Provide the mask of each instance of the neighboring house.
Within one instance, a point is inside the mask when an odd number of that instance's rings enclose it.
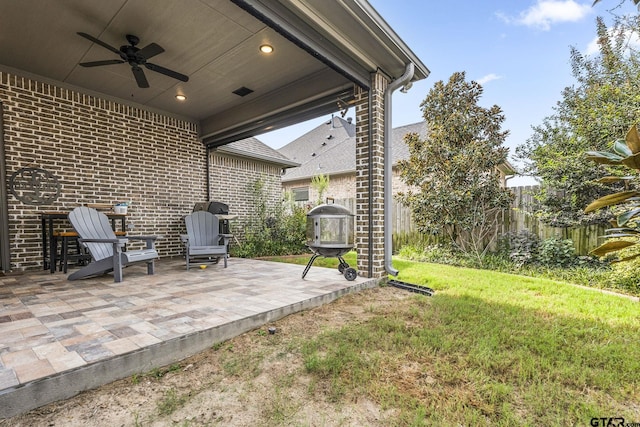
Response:
[[[355,197],[356,173],[355,144],[356,144],[355,127],[351,119],[332,118],[307,133],[281,148],[279,152],[296,162],[300,163],[300,166],[287,169],[282,178],[282,186],[285,191],[291,191],[296,201],[316,201],[318,197],[317,191],[311,186],[311,180],[314,176],[322,174],[329,177],[329,187],[324,194],[325,198],[348,199]],[[403,138],[409,133],[416,133],[426,139],[426,122],[420,122],[398,127],[393,129],[391,134],[393,171],[392,190],[394,194],[409,189],[400,178],[397,167],[398,161],[409,159],[409,149]],[[498,167],[498,171],[502,185],[506,187],[506,180],[508,176],[515,174],[515,170],[508,161]]]
[[[282,186],[284,190],[293,192],[295,200],[315,202],[318,198],[317,191],[312,188],[311,180],[314,176],[322,174],[329,177],[329,187],[324,194],[325,198],[342,199],[349,199],[355,197],[356,181],[356,160],[355,149],[356,145],[355,126],[351,119],[344,119],[337,117],[332,118],[278,150],[292,160],[302,165],[288,169],[282,177]],[[406,188],[399,178],[396,167],[397,161],[408,157],[408,148],[403,139],[408,132],[416,132],[424,136],[426,131],[425,123],[421,122],[415,124],[399,127],[393,130],[391,138],[392,143],[393,175],[392,186],[394,194]]]

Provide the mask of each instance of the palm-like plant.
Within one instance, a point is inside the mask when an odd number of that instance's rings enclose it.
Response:
[[[625,190],[602,197],[589,204],[585,209],[585,214],[605,207],[620,206],[619,212],[611,222],[613,227],[607,230],[604,236],[608,241],[589,253],[595,256],[601,256],[637,245],[640,241],[640,191],[633,188],[632,183],[640,170],[640,134],[635,124],[628,132],[624,140],[620,139],[614,142],[612,152],[596,151],[587,152],[587,158],[600,164],[609,165],[621,165],[636,171],[636,176],[608,176],[603,178],[599,181],[605,183],[625,182]],[[626,261],[638,257],[640,252],[617,260]]]

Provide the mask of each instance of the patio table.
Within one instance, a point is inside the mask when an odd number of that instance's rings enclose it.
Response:
[[[54,238],[55,225],[64,222],[68,229],[72,227],[68,220],[69,211],[43,211],[41,214],[41,221],[43,256],[43,270],[50,269],[51,274],[55,272],[56,266],[55,257],[51,256],[57,251],[56,242]],[[120,221],[120,229],[122,233],[126,233],[126,222],[127,214],[119,214],[111,212],[104,212],[111,221],[112,228],[116,231],[117,222]]]

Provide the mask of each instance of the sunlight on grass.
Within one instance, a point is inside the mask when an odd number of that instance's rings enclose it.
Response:
[[[513,305],[534,310],[543,310],[548,313],[561,314],[573,317],[604,321],[619,325],[626,324],[636,326],[640,324],[640,310],[634,301],[620,296],[603,293],[595,289],[586,289],[561,282],[546,279],[534,278],[484,270],[405,261],[394,261],[395,266],[400,270],[399,279],[409,282],[428,286],[434,289],[446,291],[448,295],[473,296],[488,301]]]
[[[394,419],[385,420],[391,425],[588,425],[591,417],[620,416],[629,421],[640,421],[640,309],[634,300],[554,281],[479,270],[396,260],[395,265],[401,271],[398,280],[429,286],[437,291],[434,297],[412,296],[410,304],[378,313],[370,320],[326,332],[303,345],[306,371],[328,384],[330,396],[348,399],[365,393],[385,408],[395,408]]]

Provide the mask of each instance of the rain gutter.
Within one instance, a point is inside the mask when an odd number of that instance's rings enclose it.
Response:
[[[393,232],[392,227],[392,165],[393,161],[392,156],[391,142],[392,126],[392,95],[394,91],[403,86],[405,91],[410,88],[410,82],[414,74],[415,67],[413,63],[409,62],[406,66],[404,74],[399,78],[390,83],[385,90],[384,95],[384,259],[385,269],[387,273],[393,276],[397,276],[399,271],[393,268],[392,263],[392,236]]]

